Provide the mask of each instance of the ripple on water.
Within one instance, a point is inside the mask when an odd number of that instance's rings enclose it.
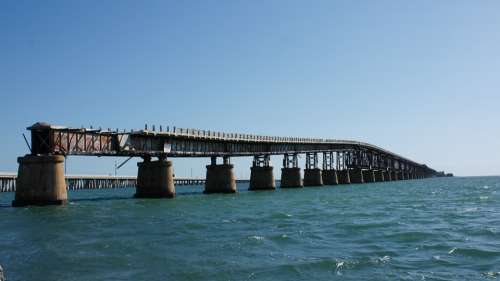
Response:
[[[270,240],[277,243],[292,243],[296,240],[294,238],[289,236],[286,234],[276,234],[269,236],[269,240]]]
[[[31,280],[43,270],[61,267],[66,270],[51,270],[50,280],[211,280],[467,280],[500,279],[500,208],[495,191],[500,190],[500,178],[481,178],[431,179],[427,180],[298,190],[285,190],[256,195],[246,192],[228,196],[221,195],[205,196],[199,193],[200,187],[179,187],[179,196],[173,200],[132,200],[134,191],[107,190],[100,193],[86,192],[69,192],[75,203],[61,208],[0,208],[0,261],[10,281]],[[10,204],[9,198],[0,193],[0,205]],[[88,200],[101,195],[120,199]],[[240,185],[241,190],[249,187]]]
[[[456,249],[452,252],[455,254],[473,258],[483,258],[487,259],[492,258],[499,258],[500,256],[500,251],[496,250],[489,250],[477,248],[453,248]]]
[[[269,217],[269,219],[275,220],[279,220],[286,219],[293,217],[293,215],[288,213],[280,212],[273,212]]]
[[[420,242],[436,238],[437,234],[436,234],[432,232],[421,231],[417,231],[413,230],[414,231],[400,231],[395,233],[391,233],[384,235],[385,240],[386,239],[390,239],[390,241],[409,243],[410,242],[414,243],[416,242]]]

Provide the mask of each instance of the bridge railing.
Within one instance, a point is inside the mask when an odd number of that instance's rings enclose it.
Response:
[[[37,123],[30,127],[32,138],[31,155],[48,155],[52,154],[65,155],[108,156],[141,157],[237,157],[263,155],[281,155],[292,154],[353,151],[368,152],[374,155],[382,155],[385,159],[395,162],[402,162],[411,166],[433,172],[430,168],[377,146],[362,142],[347,140],[290,137],[268,136],[234,133],[227,133],[208,130],[204,130],[168,127],[166,131],[160,126],[159,132],[154,126],[149,130],[146,125],[144,130],[118,131],[95,129],[61,127],[43,123]]]

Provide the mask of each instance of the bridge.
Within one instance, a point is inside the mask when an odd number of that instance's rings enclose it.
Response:
[[[137,182],[137,177],[133,176],[120,176],[98,175],[65,175],[67,190],[103,189],[126,188],[136,186]],[[16,192],[16,182],[17,174],[13,173],[0,173],[0,192]],[[174,177],[174,183],[176,186],[191,185],[204,185],[205,182],[205,178],[182,178]],[[237,182],[248,182],[248,180],[237,180]]]
[[[138,163],[138,171],[135,196],[141,198],[175,197],[175,187],[172,161],[166,159],[178,157],[203,157],[210,158],[210,163],[207,167],[204,193],[236,193],[236,181],[230,157],[253,156],[249,190],[272,190],[276,188],[273,170],[270,160],[270,155],[283,155],[283,166],[281,170],[280,188],[298,188],[296,187],[376,182],[427,178],[443,175],[435,170],[397,154],[368,143],[346,140],[288,137],[279,137],[232,133],[226,133],[203,130],[163,127],[126,131],[63,127],[39,122],[27,128],[31,133],[31,142],[27,141],[31,154],[18,158],[19,168],[16,183],[16,192],[13,206],[56,204],[64,204],[67,200],[67,188],[64,173],[64,161],[66,156],[119,156],[131,158],[140,157],[143,161]],[[299,154],[305,154],[305,168],[302,177],[298,159]],[[322,157],[322,166],[318,165]]]

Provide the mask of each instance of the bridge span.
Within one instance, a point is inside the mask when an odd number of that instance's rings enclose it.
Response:
[[[126,188],[135,187],[137,183],[137,176],[125,176],[91,175],[65,175],[67,190],[103,189]],[[0,173],[0,192],[16,192],[16,182],[17,174],[13,173]],[[191,185],[204,185],[205,181],[205,178],[184,178],[174,177],[174,183],[176,186]],[[248,182],[248,180],[237,180],[237,182]]]
[[[205,193],[229,193],[236,192],[236,181],[230,157],[253,156],[249,190],[272,190],[276,188],[273,170],[270,160],[270,155],[283,155],[283,166],[281,170],[281,188],[294,188],[299,187],[417,179],[439,176],[443,174],[429,167],[374,145],[362,142],[345,140],[263,136],[233,133],[225,133],[203,130],[163,127],[129,131],[107,130],[88,128],[74,128],[37,123],[27,128],[31,133],[31,143],[27,141],[31,154],[18,158],[19,168],[16,183],[14,206],[60,204],[67,202],[67,190],[63,164],[66,156],[107,156],[140,157],[136,187],[136,197],[147,198],[175,197],[173,165],[169,158],[182,157],[210,157],[210,164],[206,166]],[[298,158],[298,154],[305,154],[305,168],[302,176]],[[222,162],[218,163],[220,157]]]

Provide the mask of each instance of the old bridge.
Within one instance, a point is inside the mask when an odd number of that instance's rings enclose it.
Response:
[[[16,183],[14,206],[21,206],[33,204],[60,204],[67,201],[67,190],[63,165],[65,157],[71,155],[141,157],[143,161],[138,163],[138,172],[136,188],[136,197],[148,198],[175,197],[174,177],[172,163],[168,158],[181,157],[206,157],[212,159],[207,167],[204,193],[227,193],[236,192],[236,184],[231,157],[246,156],[253,156],[254,160],[251,169],[250,190],[275,189],[275,181],[269,155],[283,155],[283,166],[281,170],[281,188],[389,181],[427,178],[441,175],[435,170],[377,146],[361,142],[344,140],[262,136],[189,129],[163,127],[132,131],[126,131],[63,127],[42,123],[37,123],[27,129],[31,131],[30,155],[18,158],[19,168]],[[298,154],[305,154],[306,163],[302,178],[298,160]],[[322,156],[322,166],[318,165]],[[216,162],[221,157],[222,163]]]

